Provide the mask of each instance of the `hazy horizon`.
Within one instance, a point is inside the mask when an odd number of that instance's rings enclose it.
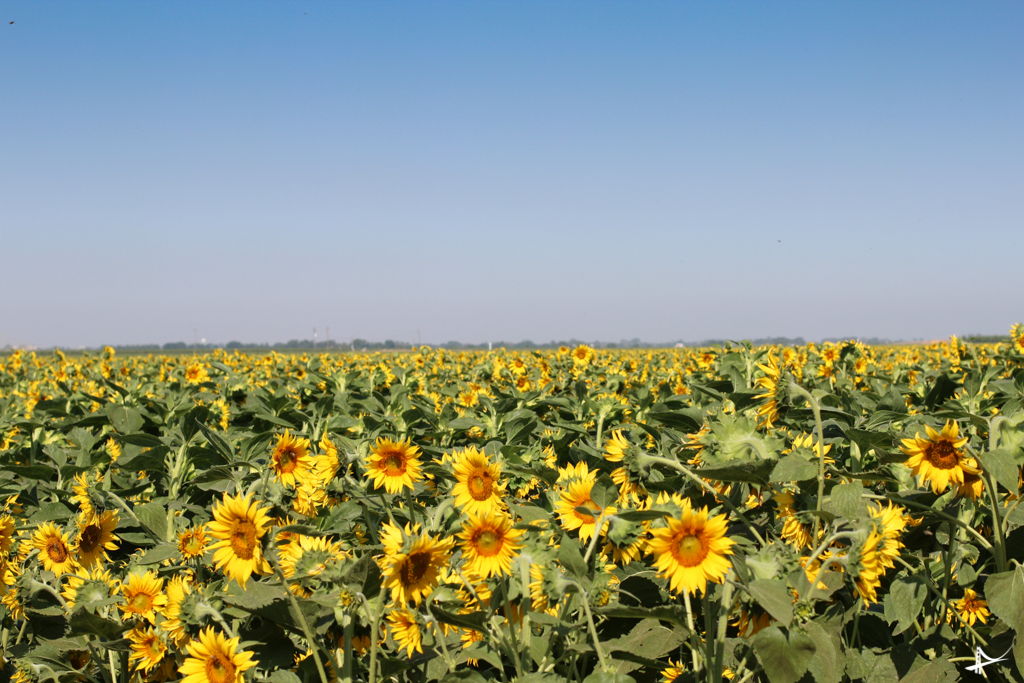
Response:
[[[338,339],[449,341],[582,339],[663,341],[761,337],[943,339],[952,334],[1001,335],[1024,317],[1024,164],[1023,4],[1011,2],[570,3],[566,2],[420,3],[44,3],[7,1],[0,12],[0,203],[3,207],[0,273],[0,346],[91,347],[209,339],[272,342],[311,338],[314,326]]]

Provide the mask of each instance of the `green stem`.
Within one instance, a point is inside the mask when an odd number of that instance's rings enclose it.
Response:
[[[509,629],[511,644],[514,654],[513,660],[517,675],[519,677],[523,676],[522,665],[520,661],[521,655],[514,620],[512,614],[508,596],[507,583],[507,579],[502,578],[498,581],[501,589],[505,617],[509,625]]]
[[[982,470],[982,475],[984,479],[989,496],[993,520],[993,528],[995,535],[996,546],[995,549],[995,556],[998,573],[1006,571],[1006,541],[999,512],[1000,504],[996,484],[992,477],[990,472],[986,470]]]
[[[591,556],[599,538],[605,514],[603,510],[598,517],[595,526],[594,532],[583,559],[585,563],[589,562]]]
[[[607,661],[604,653],[601,647],[596,627],[589,604],[589,598],[581,584],[574,582],[570,582],[576,585],[582,598],[582,603],[587,619],[595,651],[597,655],[601,669],[606,672],[611,672],[612,670]]]
[[[816,510],[821,512],[824,495],[824,481],[825,469],[823,439],[823,431],[820,405],[810,392],[791,380],[790,389],[805,398],[810,405],[814,414],[817,435],[816,446],[818,461],[818,490]],[[816,515],[813,526],[812,538],[817,539],[820,527],[820,517]]]
[[[723,587],[723,593],[720,605],[715,643],[715,656],[713,670],[718,679],[714,683],[721,683],[725,651],[725,644],[728,620],[733,608],[732,600],[733,584],[727,575]]]
[[[317,643],[295,596],[290,589],[288,582],[281,569],[275,552],[268,556],[275,575],[284,589],[296,618],[308,643],[322,683],[330,683],[322,662],[319,655]]]
[[[687,619],[687,627],[690,633],[691,647],[691,658],[693,670],[695,675],[700,669],[699,648],[698,636],[694,625],[692,609],[689,591],[684,589],[683,593]]]
[[[371,636],[371,643],[369,667],[369,683],[376,683],[377,665],[378,643],[380,631],[380,621],[383,613],[384,599],[383,591],[377,598],[378,602],[377,607],[372,617]],[[369,604],[366,602],[367,610],[369,614]]]

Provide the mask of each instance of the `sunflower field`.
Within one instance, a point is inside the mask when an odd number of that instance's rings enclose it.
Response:
[[[976,345],[957,340],[916,346],[869,347],[853,341],[791,348],[728,344],[707,349],[454,352],[427,348],[388,354],[134,356],[16,352],[0,357],[0,604],[3,681],[286,683],[463,681],[624,683],[646,681],[809,683],[932,683],[962,679],[1024,681],[1024,518],[1021,471],[1024,460],[1024,326],[1016,325],[1008,343]]]

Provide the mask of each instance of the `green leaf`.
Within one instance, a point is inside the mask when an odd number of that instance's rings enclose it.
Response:
[[[617,512],[615,516],[625,521],[632,522],[638,522],[651,521],[671,516],[671,512],[654,510],[624,510],[620,512]]]
[[[838,634],[830,633],[816,621],[808,621],[804,627],[815,646],[815,656],[811,658],[808,668],[817,683],[838,683],[842,682],[845,663],[840,641]]]
[[[268,683],[301,683],[301,680],[294,672],[278,669],[262,680]]]
[[[105,411],[111,423],[120,435],[138,432],[144,426],[144,420],[141,414],[135,409],[123,405],[112,403],[107,403]]]
[[[618,652],[626,653],[633,658],[641,658],[645,660],[656,660],[677,649],[684,638],[680,631],[669,629],[661,625],[657,619],[650,618],[641,621],[626,635],[603,643],[605,650],[610,653],[613,658],[624,659],[614,655]],[[618,673],[625,673],[637,667],[623,664],[619,666]],[[635,662],[637,659],[628,659],[627,661]],[[639,664],[648,665],[643,660]]]
[[[587,564],[584,560],[578,542],[574,538],[567,536],[563,536],[558,553],[557,558],[564,568],[576,577],[581,579],[587,576],[588,572],[588,568]]]
[[[751,595],[770,615],[784,626],[789,626],[793,616],[792,598],[784,581],[777,579],[759,579],[750,583],[747,590]]]
[[[1019,469],[1011,453],[1004,449],[997,449],[979,454],[979,459],[984,470],[992,474],[996,481],[1011,493],[1018,493],[1018,475]]]
[[[473,669],[465,668],[464,669],[451,671],[446,674],[441,680],[440,678],[441,683],[487,683],[487,680],[477,671]]]
[[[885,595],[883,603],[885,617],[890,623],[897,622],[893,635],[901,633],[912,626],[920,613],[928,594],[927,586],[915,576],[900,576],[891,584],[889,592]]]
[[[56,471],[53,467],[41,464],[24,466],[6,465],[4,469],[20,477],[27,479],[48,482],[54,478]]]
[[[626,674],[603,672],[598,671],[591,674],[583,679],[582,683],[636,683],[634,678]]]
[[[899,679],[898,673],[891,658],[885,654],[876,654],[870,650],[865,649],[859,650],[851,649],[847,651],[846,673],[852,680],[863,680],[867,683],[897,683]]]
[[[648,608],[646,607],[617,605],[596,609],[594,613],[615,618],[650,619],[656,619],[673,623],[682,628],[684,637],[688,634],[686,630],[687,618],[685,610],[681,605],[666,605]]]
[[[985,584],[984,592],[989,610],[1005,623],[1012,628],[1020,618],[1024,617],[1024,566],[1018,565],[1014,570],[990,575]]]
[[[955,665],[946,659],[937,659],[914,670],[902,679],[900,683],[952,683],[958,679],[958,675]]]
[[[816,478],[818,473],[818,465],[799,453],[791,453],[781,459],[771,472],[771,482],[776,483],[805,481]]]
[[[702,478],[710,479],[722,482],[741,483],[749,483],[767,487],[769,474],[777,462],[769,459],[735,464],[727,467],[706,467],[696,470]]]
[[[806,671],[816,649],[814,641],[803,631],[792,629],[787,632],[775,626],[770,626],[758,632],[753,639],[755,652],[771,683],[797,683]]]
[[[467,614],[459,614],[448,612],[435,605],[431,608],[431,612],[438,621],[469,630],[484,631],[488,615],[484,612],[475,612]]]
[[[150,503],[135,508],[134,513],[141,523],[157,538],[164,539],[167,531],[167,506],[156,503]]]
[[[142,559],[138,560],[137,564],[142,565],[147,565],[160,563],[168,559],[179,557],[179,552],[176,546],[171,544],[161,544],[148,551]]]
[[[68,635],[95,635],[108,640],[117,639],[122,633],[130,628],[131,624],[109,620],[84,610],[75,610],[68,621],[69,629]]]
[[[277,600],[282,600],[287,597],[282,588],[278,586],[261,583],[253,581],[249,581],[244,589],[232,581],[223,595],[225,602],[248,611],[265,607]]]
[[[602,510],[614,504],[618,497],[619,492],[617,486],[612,479],[607,473],[602,473],[597,479],[591,490],[591,500]]]
[[[838,516],[850,519],[859,519],[867,516],[867,507],[862,497],[863,489],[860,481],[837,485],[831,490],[830,497],[826,507]]]

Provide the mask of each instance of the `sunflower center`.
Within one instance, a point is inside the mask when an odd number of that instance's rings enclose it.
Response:
[[[298,461],[296,454],[291,450],[287,449],[280,453],[278,460],[278,464],[279,468],[282,473],[291,473],[296,469]]]
[[[255,552],[256,542],[256,529],[254,524],[247,520],[243,520],[236,525],[230,539],[231,548],[238,557],[244,560],[249,560],[253,558]]]
[[[400,571],[402,583],[407,586],[416,584],[420,582],[430,568],[431,553],[419,552],[410,555],[402,565]]]
[[[477,551],[480,555],[487,556],[491,556],[497,553],[502,544],[502,537],[493,530],[487,529],[477,534],[474,540]]]
[[[231,661],[218,651],[208,658],[205,667],[207,678],[210,683],[226,683],[235,679],[235,668]]]
[[[488,499],[491,495],[493,483],[493,479],[485,472],[479,472],[474,474],[467,480],[467,488],[472,498],[477,501],[483,501]]]
[[[590,509],[596,512],[600,511],[598,507],[590,498],[588,498],[581,502],[574,508],[573,512],[580,521],[584,524],[593,524],[596,522],[595,517],[578,511],[578,508],[582,507]]]
[[[387,476],[399,476],[405,473],[406,469],[406,464],[405,459],[400,453],[388,453],[381,461],[382,466]]]
[[[200,539],[196,535],[192,534],[185,539],[184,545],[184,549],[187,554],[196,555],[202,551],[203,545]]]
[[[80,535],[79,544],[80,550],[87,553],[94,551],[98,547],[101,536],[101,529],[96,525],[87,525],[82,531]]]
[[[61,539],[57,538],[53,538],[47,541],[46,549],[49,559],[56,563],[64,563],[68,558],[68,549]]]
[[[680,564],[686,567],[692,567],[698,565],[703,561],[707,554],[707,549],[701,537],[693,534],[689,534],[682,537],[678,542],[675,548],[674,556]]]
[[[151,611],[153,604],[152,597],[145,593],[138,593],[131,599],[130,604],[133,611],[141,613]]]
[[[946,440],[942,440],[931,444],[928,449],[927,458],[930,463],[935,467],[939,469],[946,470],[954,468],[959,463],[959,457],[951,441]]]

